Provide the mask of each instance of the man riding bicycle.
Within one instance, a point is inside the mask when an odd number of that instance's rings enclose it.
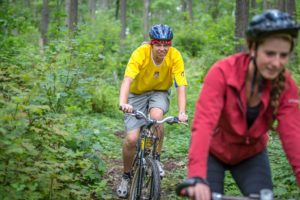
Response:
[[[149,112],[151,118],[157,120],[161,120],[169,108],[169,90],[174,81],[177,90],[178,112],[179,110],[178,119],[181,121],[187,121],[188,117],[185,112],[186,110],[186,89],[187,83],[184,68],[184,63],[180,52],[172,46],[173,33],[171,28],[167,25],[159,24],[151,27],[149,34],[151,40],[148,44],[144,44],[137,48],[132,54],[127,65],[123,81],[120,90],[119,102],[120,108],[125,114],[125,124],[127,133],[123,143],[123,171],[122,180],[117,189],[117,195],[120,197],[126,197],[128,194],[128,186],[131,176],[131,167],[136,147],[136,143],[139,135],[140,129],[144,122],[143,120],[138,120],[134,117],[128,114],[132,112],[133,108],[148,114]],[[158,155],[160,155],[164,136],[163,125],[158,126],[158,136],[160,140],[158,148]],[[165,173],[159,161],[156,162],[159,168],[160,175],[164,176]]]

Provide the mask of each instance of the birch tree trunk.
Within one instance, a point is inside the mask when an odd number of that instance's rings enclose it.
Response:
[[[121,48],[124,48],[124,41],[126,37],[126,0],[120,0],[120,15],[121,27],[120,38],[121,44]]]

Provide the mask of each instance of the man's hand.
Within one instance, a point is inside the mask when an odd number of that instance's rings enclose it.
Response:
[[[123,111],[125,113],[132,113],[133,111],[133,106],[129,104],[120,104],[119,107],[119,109]]]
[[[184,112],[180,112],[178,115],[178,117],[179,121],[183,122],[187,122],[188,120],[188,115]]]

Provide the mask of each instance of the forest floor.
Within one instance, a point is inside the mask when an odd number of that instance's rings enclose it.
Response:
[[[122,152],[120,150],[120,155],[115,158],[108,158],[110,157],[103,158],[106,163],[107,171],[104,177],[105,180],[107,180],[107,188],[111,188],[108,192],[112,199],[119,199],[116,193],[116,190],[121,180],[121,178],[123,167],[122,159],[121,154]],[[166,178],[165,176],[161,183],[162,184],[161,199],[163,200],[174,199],[178,199],[175,195],[175,185],[178,183],[174,183],[174,181],[170,180],[173,176],[174,178],[174,173],[178,170],[183,170],[183,166],[182,162],[179,162],[173,158],[166,158],[162,161],[166,174]],[[120,140],[124,140],[125,133],[121,131],[117,131],[119,132],[115,132],[115,134]],[[177,181],[177,178],[174,179]]]

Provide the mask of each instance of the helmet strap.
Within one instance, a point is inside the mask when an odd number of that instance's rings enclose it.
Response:
[[[252,57],[251,57],[254,67],[254,71],[253,78],[251,84],[251,90],[250,97],[252,97],[254,93],[255,84],[257,79],[257,68],[256,55]],[[263,85],[263,80],[261,77],[259,80],[259,85],[258,92],[260,96],[261,94],[261,93]]]

